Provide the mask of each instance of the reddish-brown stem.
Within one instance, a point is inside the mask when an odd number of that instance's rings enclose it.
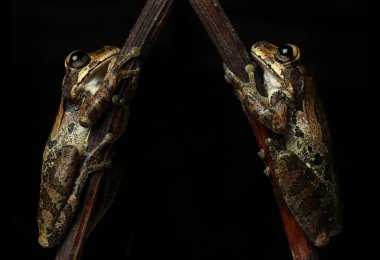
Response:
[[[248,77],[244,67],[250,63],[254,63],[248,53],[242,42],[241,42],[220,4],[218,0],[188,0],[202,22],[211,39],[216,47],[223,61],[231,71],[243,80],[248,81]],[[314,247],[290,213],[285,203],[275,174],[272,160],[268,155],[265,160],[266,165],[270,168],[272,184],[277,200],[283,222],[292,254],[295,260],[317,259],[317,255]],[[260,147],[264,149],[266,155],[270,154],[265,144],[265,139],[270,136],[268,130],[261,125],[254,117],[249,118],[258,143]],[[262,90],[261,81],[257,80],[259,91]]]
[[[146,54],[153,44],[155,39],[163,25],[172,7],[173,0],[148,0],[125,43],[121,51],[121,55],[129,50],[133,47],[139,47],[141,50],[141,54],[138,59],[134,59],[126,65],[126,69],[135,69],[140,66]],[[97,173],[89,175],[88,186],[83,197],[83,202],[75,219],[64,241],[60,247],[55,259],[65,260],[70,259],[79,259],[81,255],[87,235],[89,231],[91,220],[96,205],[97,197],[102,183],[103,173]],[[121,126],[124,110],[119,107],[110,107],[102,118],[94,127],[89,138],[88,152],[97,146],[107,132],[116,132]],[[119,96],[130,102],[133,96],[135,90],[130,83],[130,81],[125,81],[121,83]],[[104,155],[105,160],[108,157],[109,149]]]

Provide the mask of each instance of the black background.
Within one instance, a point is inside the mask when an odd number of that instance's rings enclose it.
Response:
[[[111,209],[87,241],[83,258],[135,259],[291,259],[281,221],[269,180],[262,173],[263,165],[256,155],[258,147],[247,120],[232,92],[232,88],[224,81],[221,60],[187,1],[177,1],[169,20],[144,64],[139,87],[134,99],[127,131],[116,147],[118,160],[123,162],[125,172],[118,195]],[[261,40],[267,40],[276,44],[295,43],[302,49],[304,62],[313,73],[326,107],[333,135],[335,156],[341,182],[344,205],[343,230],[325,247],[319,250],[320,259],[335,259],[349,256],[354,259],[365,259],[367,255],[367,213],[363,206],[367,181],[367,170],[363,161],[364,140],[361,130],[367,119],[368,76],[368,62],[367,1],[355,0],[319,1],[254,1],[220,1],[236,30],[247,47]],[[37,242],[37,224],[36,220],[42,151],[52,126],[59,103],[61,82],[65,73],[63,62],[68,53],[76,49],[94,51],[105,45],[122,45],[145,2],[136,0],[124,1],[107,0],[102,3],[71,1],[26,1],[12,1],[12,40],[13,122],[12,251],[15,258],[27,257],[41,259],[53,259],[56,249],[42,249]]]

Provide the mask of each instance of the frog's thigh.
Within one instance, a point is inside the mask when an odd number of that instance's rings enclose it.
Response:
[[[302,228],[306,234],[316,245],[321,246],[326,244],[329,240],[329,227],[330,223],[329,216],[326,212],[328,205],[324,205],[323,201],[324,195],[326,192],[326,185],[319,180],[312,171],[297,155],[290,151],[286,150],[282,150],[273,152],[276,173],[275,173],[286,203],[290,211]]]
[[[271,148],[271,153],[274,163],[276,171],[275,173],[278,180],[283,193],[286,197],[290,198],[298,195],[303,192],[303,190],[309,186],[310,182],[313,182],[314,176],[312,172],[306,165],[297,155],[292,152],[288,150],[279,150],[273,151]]]

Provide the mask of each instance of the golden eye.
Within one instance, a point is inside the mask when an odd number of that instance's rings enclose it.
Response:
[[[89,55],[86,52],[78,50],[73,52],[68,55],[65,62],[67,67],[71,68],[72,69],[79,69],[84,67],[89,63],[91,59]]]
[[[297,57],[298,53],[297,49],[295,46],[288,44],[287,44],[280,46],[277,50],[277,51],[275,55],[276,60],[280,62],[281,63],[286,63],[292,61]]]

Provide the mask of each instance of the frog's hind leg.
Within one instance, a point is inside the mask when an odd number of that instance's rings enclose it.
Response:
[[[302,228],[307,236],[312,240],[315,245],[320,246],[327,244],[332,233],[331,229],[334,219],[334,207],[331,202],[326,196],[328,187],[326,183],[321,181],[307,165],[294,153],[288,150],[282,150],[274,144],[272,140],[266,140],[275,168],[275,175],[282,192],[285,201],[290,211]]]

